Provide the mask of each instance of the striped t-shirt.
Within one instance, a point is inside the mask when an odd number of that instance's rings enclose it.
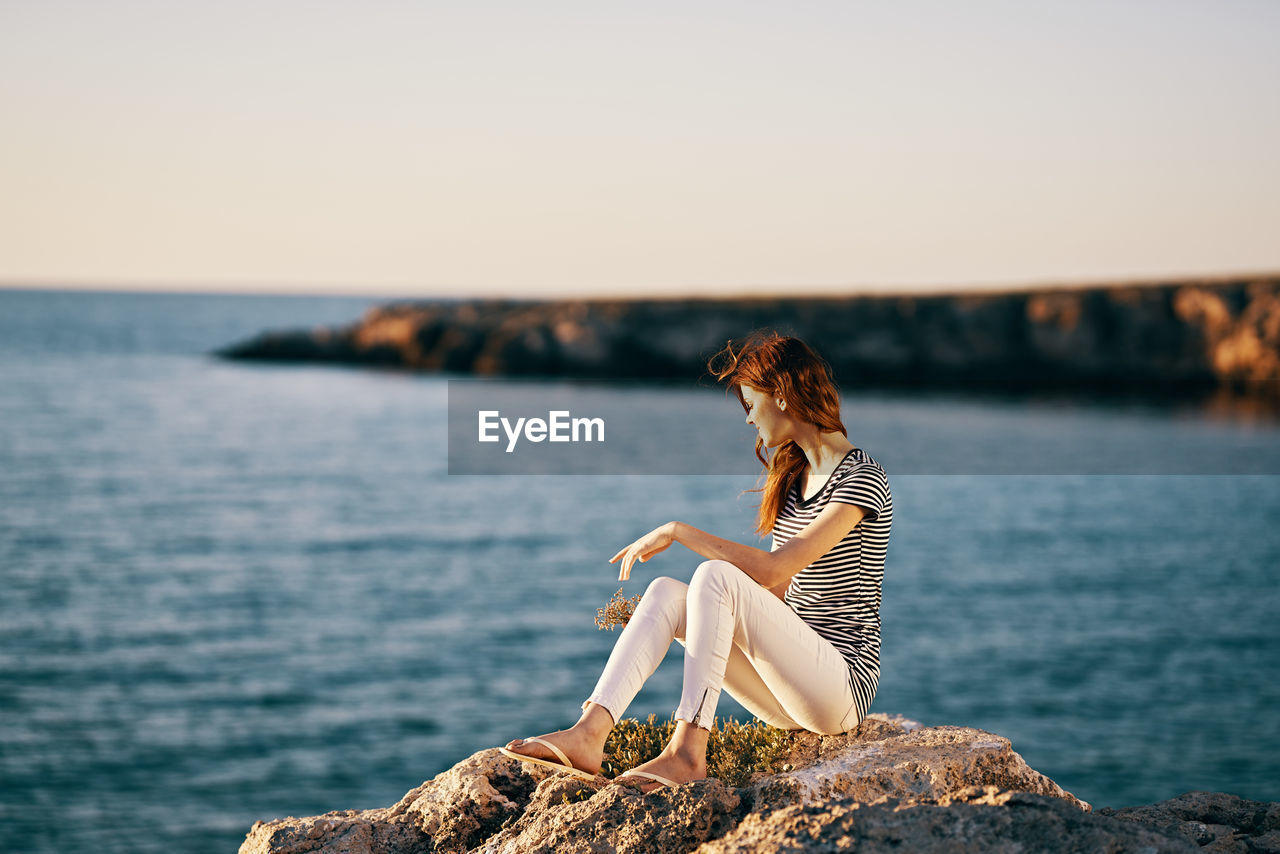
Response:
[[[864,517],[833,549],[792,577],[783,600],[821,636],[831,642],[848,663],[850,684],[858,705],[860,718],[865,717],[877,687],[879,674],[881,586],[893,512],[891,491],[883,468],[861,448],[852,448],[834,470],[820,491],[809,499],[802,500],[800,477],[793,486],[774,525],[772,549],[776,550],[815,519],[819,512],[830,502],[853,504],[865,509]]]

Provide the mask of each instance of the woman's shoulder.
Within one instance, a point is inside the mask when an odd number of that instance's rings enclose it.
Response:
[[[889,480],[887,474],[879,462],[861,449],[855,449],[852,462],[832,477],[832,495],[837,493],[846,494],[851,490],[856,492],[869,488],[887,497],[890,490]]]
[[[857,464],[872,464],[878,466],[879,464],[873,456],[863,447],[856,446],[851,450],[851,455]]]
[[[847,478],[859,473],[874,472],[881,477],[887,477],[887,474],[881,464],[863,448],[855,447],[850,454],[851,464],[846,467],[840,474],[842,478]]]

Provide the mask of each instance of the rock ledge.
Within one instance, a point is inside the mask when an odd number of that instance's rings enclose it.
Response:
[[[601,777],[589,783],[502,757],[496,748],[480,751],[411,791],[392,807],[256,823],[240,849],[241,854],[403,854],[426,852],[521,854],[528,852],[665,852],[826,851],[849,847],[862,851],[1151,851],[1280,852],[1280,804],[1263,804],[1216,793],[1191,793],[1161,804],[1097,812],[1028,765],[1003,736],[959,726],[924,727],[903,718],[872,714],[853,731],[837,737],[798,733],[784,773],[758,776],[737,790],[713,778],[644,794]]]

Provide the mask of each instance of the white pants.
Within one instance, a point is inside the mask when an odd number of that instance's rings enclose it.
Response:
[[[789,606],[733,564],[723,560],[708,560],[699,565],[688,585],[669,577],[654,578],[618,639],[596,687],[582,708],[593,702],[605,708],[617,722],[664,657],[674,638],[685,646],[683,694],[673,718],[710,729],[722,687],[756,717],[774,727],[837,735],[857,725],[860,716],[849,683],[848,665],[835,647],[804,622]]]

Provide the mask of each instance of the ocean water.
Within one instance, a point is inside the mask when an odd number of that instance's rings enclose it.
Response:
[[[357,299],[0,292],[0,843],[6,851],[233,852],[254,820],[383,805],[477,750],[572,723],[615,637],[594,627],[595,610],[619,587],[608,556],[649,528],[675,517],[740,542],[753,542],[752,475],[449,476],[444,377],[334,367],[223,362],[208,351],[266,328],[350,322],[372,302]],[[887,467],[896,513],[884,580],[882,684],[871,710],[902,714],[925,723],[977,726],[1007,736],[1030,764],[1096,807],[1153,802],[1196,788],[1280,801],[1280,594],[1280,426],[1274,419],[1177,408],[997,401],[857,393],[844,398],[849,435]],[[1054,438],[1068,460],[1141,437],[1179,459],[1228,448],[1216,474],[995,474],[1000,456],[1035,424],[1069,421],[1077,427]],[[678,644],[627,713],[669,715],[679,699],[681,654]],[[943,434],[980,456],[971,473],[932,474],[917,460]],[[676,547],[635,570],[628,596],[658,573],[688,579],[700,558]],[[688,396],[692,428],[724,398]],[[751,458],[751,439],[727,436],[723,451]],[[720,715],[746,715],[726,697]]]

